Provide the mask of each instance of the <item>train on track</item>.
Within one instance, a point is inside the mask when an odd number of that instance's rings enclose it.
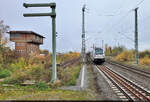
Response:
[[[103,49],[99,47],[94,47],[92,51],[91,53],[90,51],[90,56],[92,60],[94,63],[95,64],[101,64],[105,62],[105,57]]]

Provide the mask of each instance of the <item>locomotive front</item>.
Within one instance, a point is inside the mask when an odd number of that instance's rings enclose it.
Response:
[[[100,64],[106,61],[105,60],[103,49],[99,48],[95,48],[94,50],[93,57],[93,62],[96,64]]]

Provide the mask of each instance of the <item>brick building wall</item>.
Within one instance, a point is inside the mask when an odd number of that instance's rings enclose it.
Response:
[[[14,42],[15,42],[15,54],[19,57],[30,56],[40,54],[40,50],[39,47],[40,44],[43,44],[43,39],[44,37],[38,34],[31,31],[11,31],[9,32],[10,34],[10,40]]]

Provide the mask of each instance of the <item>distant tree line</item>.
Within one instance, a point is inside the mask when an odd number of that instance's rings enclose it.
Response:
[[[106,45],[105,46],[105,56],[110,56],[115,58],[115,60],[120,61],[134,62],[135,54],[135,50],[133,49],[129,50],[123,46],[117,46],[113,47]],[[139,63],[143,65],[148,65],[149,67],[150,63],[150,50],[146,50],[144,51],[140,51],[139,54]]]

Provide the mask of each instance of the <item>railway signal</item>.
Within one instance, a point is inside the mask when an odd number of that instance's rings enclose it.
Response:
[[[23,5],[25,8],[32,7],[48,7],[52,8],[52,12],[50,13],[30,13],[22,15],[25,17],[30,17],[45,16],[50,16],[52,19],[52,65],[53,69],[51,82],[55,82],[53,81],[57,80],[57,75],[56,60],[56,25],[55,21],[56,15],[55,9],[56,7],[56,3],[44,3],[32,4],[28,4],[24,3]]]

